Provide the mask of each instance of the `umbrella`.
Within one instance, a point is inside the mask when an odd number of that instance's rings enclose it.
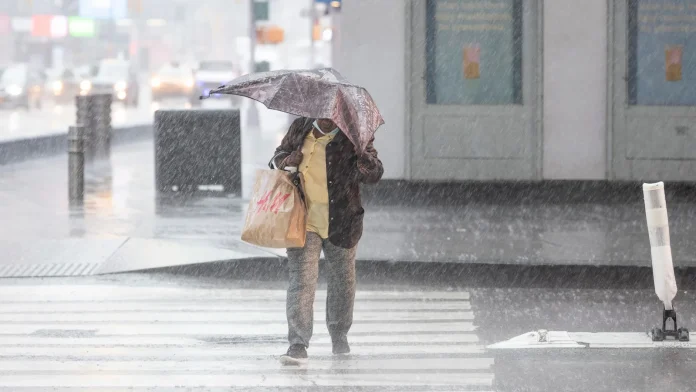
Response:
[[[663,303],[666,310],[673,310],[672,302],[675,297],[677,292],[677,288],[673,265],[670,242],[668,219],[663,181],[653,184],[643,184],[643,188],[645,207],[651,250],[652,265],[655,290],[656,294]]]
[[[310,118],[327,118],[333,120],[355,146],[359,152],[363,152],[377,129],[384,121],[370,94],[362,87],[351,84],[338,72],[330,67],[313,70],[281,70],[244,75],[218,88],[211,90],[208,96],[200,97],[204,99],[213,94],[227,94],[244,96],[260,102],[270,109]]]

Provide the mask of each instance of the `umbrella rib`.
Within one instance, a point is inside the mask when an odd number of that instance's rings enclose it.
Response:
[[[292,77],[293,80],[297,86],[298,91],[301,97],[301,101],[304,102],[305,102],[305,98],[301,88],[298,79],[297,81],[297,77]]]

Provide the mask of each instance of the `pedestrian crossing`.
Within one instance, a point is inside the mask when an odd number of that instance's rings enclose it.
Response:
[[[16,284],[0,286],[0,391],[45,390],[139,390],[158,391],[179,390],[214,391],[235,388],[251,391],[315,390],[320,391],[489,391],[493,389],[493,359],[487,355],[477,335],[468,293],[451,291],[383,290],[358,290],[353,325],[349,337],[353,354],[339,360],[331,355],[331,342],[324,322],[326,290],[317,290],[314,336],[309,349],[310,363],[301,367],[282,367],[276,358],[286,350],[285,291],[280,289],[253,289],[143,285],[131,287],[122,282],[93,281],[88,284]]]

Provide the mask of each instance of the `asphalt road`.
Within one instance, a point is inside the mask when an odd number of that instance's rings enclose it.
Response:
[[[0,108],[0,142],[61,133],[67,133],[68,127],[75,124],[76,109],[73,102],[55,103],[47,99],[43,104],[41,109],[5,108]],[[117,101],[112,106],[112,123],[114,127],[147,124],[151,124],[153,120],[153,113],[160,109],[192,109],[191,105],[186,98],[172,98],[154,102],[148,85],[141,86],[139,103],[137,107],[128,107]],[[231,107],[230,102],[222,99],[218,101],[207,100],[202,103],[201,108],[208,108]]]

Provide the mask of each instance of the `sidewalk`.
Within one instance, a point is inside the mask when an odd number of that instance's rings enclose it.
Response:
[[[28,249],[44,246],[46,253],[54,254],[59,244],[69,240],[76,247],[91,246],[99,255],[117,249],[155,263],[123,266],[124,270],[168,265],[165,257],[150,253],[152,246],[166,251],[171,243],[220,250],[219,256],[206,261],[240,258],[247,259],[272,259],[284,256],[284,251],[255,248],[239,240],[247,202],[239,197],[201,196],[187,199],[155,200],[153,150],[152,140],[113,147],[110,174],[95,173],[88,180],[84,211],[71,211],[67,202],[67,157],[60,156],[0,166],[0,213],[9,224],[0,225],[0,251],[24,258]],[[419,201],[421,194],[407,194],[398,204],[370,198],[379,187],[365,191],[366,214],[364,235],[358,252],[358,259],[369,261],[467,263],[521,265],[650,266],[650,251],[642,201],[606,204],[483,203],[426,203]],[[675,267],[696,267],[696,229],[693,224],[696,208],[694,202],[668,201]],[[249,190],[255,169],[263,166],[275,146],[271,141],[275,136],[269,133],[262,137],[265,144],[251,140],[245,141],[245,159],[244,170],[245,190]],[[169,249],[167,258],[188,252]],[[187,253],[192,255],[203,250],[198,248]],[[81,254],[82,259],[88,262],[89,254]],[[173,264],[188,264],[187,258]]]

